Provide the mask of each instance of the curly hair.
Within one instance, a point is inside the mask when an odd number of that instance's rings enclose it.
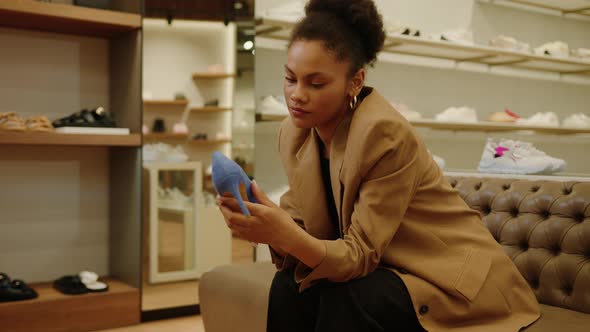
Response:
[[[382,18],[372,0],[310,0],[305,8],[306,15],[293,29],[289,43],[289,47],[297,40],[315,40],[323,42],[325,47],[334,53],[337,59],[341,61],[350,61],[351,66],[349,75],[352,75],[361,68],[367,65],[371,65],[376,61],[377,53],[382,49],[385,38]]]

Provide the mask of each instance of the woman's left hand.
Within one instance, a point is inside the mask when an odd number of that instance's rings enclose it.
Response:
[[[233,235],[240,238],[251,242],[268,244],[275,248],[281,249],[285,247],[287,242],[295,232],[300,231],[300,227],[294,222],[289,214],[271,201],[254,181],[252,184],[252,192],[259,204],[248,202],[245,203],[252,216],[247,216],[243,215],[236,201],[233,197],[218,197],[217,200],[221,210]]]

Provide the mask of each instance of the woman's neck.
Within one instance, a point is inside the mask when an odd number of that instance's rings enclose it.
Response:
[[[333,137],[337,128],[345,117],[348,111],[346,108],[344,111],[340,112],[333,118],[328,121],[324,124],[315,127],[316,130],[323,144],[323,151],[320,151],[324,157],[329,159],[330,155],[330,145]]]

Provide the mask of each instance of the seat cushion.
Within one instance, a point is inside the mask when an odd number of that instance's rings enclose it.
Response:
[[[529,332],[554,332],[558,331],[577,332],[585,332],[589,330],[590,324],[590,314],[587,314],[558,307],[545,305],[541,305],[541,318],[524,331]]]
[[[276,272],[275,265],[268,263],[262,263],[229,265],[218,267],[204,274],[200,279],[199,286],[200,307],[206,332],[224,332],[229,331],[252,332],[266,331],[266,322],[268,306],[268,301],[270,286]]]

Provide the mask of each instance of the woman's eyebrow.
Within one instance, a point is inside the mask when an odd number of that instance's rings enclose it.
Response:
[[[310,78],[317,76],[325,74],[321,72],[314,72],[306,75],[305,76],[305,77]],[[294,74],[294,73],[286,64],[284,67],[286,71],[288,71],[289,74]]]

